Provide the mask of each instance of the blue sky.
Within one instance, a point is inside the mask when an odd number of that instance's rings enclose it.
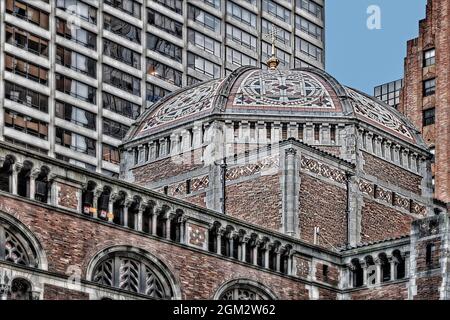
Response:
[[[418,22],[425,17],[426,0],[326,0],[326,65],[327,71],[343,84],[373,94],[373,87],[379,84],[401,78],[403,74],[403,65],[406,52],[406,41],[418,36]],[[381,30],[369,30],[367,26],[368,17],[367,10],[370,5],[376,5],[380,8],[381,16]]]

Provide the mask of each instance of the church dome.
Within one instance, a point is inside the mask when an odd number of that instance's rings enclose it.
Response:
[[[425,145],[418,132],[408,120],[396,110],[380,101],[356,90],[343,86],[327,73],[317,69],[271,70],[263,70],[252,67],[241,67],[222,79],[212,80],[179,90],[172,93],[150,107],[141,115],[127,135],[126,142],[138,140],[169,130],[173,130],[187,124],[217,115],[232,119],[238,117],[242,119],[246,118],[255,120],[274,119],[280,118],[284,121],[297,121],[301,118],[306,121],[315,121],[319,118],[324,118],[323,122],[336,120],[341,121],[360,121],[382,130],[409,143]]]

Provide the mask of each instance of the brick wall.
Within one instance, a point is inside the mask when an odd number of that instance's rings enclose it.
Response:
[[[361,289],[363,290],[354,291],[350,293],[350,298],[353,300],[406,300],[408,297],[408,283],[403,282],[399,283],[381,286],[369,288]]]
[[[321,235],[330,243],[336,246],[343,245],[346,241],[346,218],[347,196],[346,190],[318,179],[310,176],[304,173],[300,173],[301,182],[299,196],[299,226],[301,239],[311,243],[314,243],[314,227],[319,227]],[[329,244],[320,239],[320,244],[328,248]]]
[[[78,200],[79,202],[78,195],[78,189],[72,186],[59,182],[57,182],[58,197],[57,199],[58,205],[69,209],[76,210],[78,209]]]
[[[223,283],[237,278],[257,281],[270,288],[279,299],[309,299],[309,293],[304,284],[290,279],[237,263],[194,251],[133,233],[117,228],[83,219],[19,201],[13,198],[0,196],[0,202],[15,212],[15,216],[33,232],[41,243],[48,257],[49,271],[64,274],[69,267],[80,267],[84,277],[88,263],[97,253],[111,246],[126,245],[144,249],[165,263],[181,287],[182,299],[211,299],[215,292]],[[60,291],[51,287],[47,294],[49,299],[55,297]],[[74,295],[78,297],[76,293],[69,293]]]
[[[88,300],[90,295],[86,293],[73,290],[48,284],[44,284],[44,300]]]
[[[450,106],[449,102],[450,84],[450,57],[448,53],[450,49],[450,3],[446,0],[428,0],[426,15],[426,19],[420,21],[418,38],[410,40],[407,45],[407,56],[404,63],[404,88],[401,95],[399,110],[405,114],[422,133],[427,144],[436,146],[436,163],[434,169],[436,188],[435,197],[445,202],[450,202]],[[423,97],[423,81],[432,78],[436,78],[436,94],[428,97]],[[432,48],[436,49],[436,64],[425,68],[423,62],[424,51]],[[423,126],[423,110],[435,107],[435,125]]]
[[[319,281],[327,283],[334,286],[337,286],[339,282],[339,271],[338,267],[326,264],[321,263],[317,263],[316,266],[316,279]],[[324,268],[326,268],[328,272],[324,273],[324,272]]]
[[[417,289],[417,293],[414,297],[414,300],[439,300],[440,296],[439,290],[442,283],[442,277],[438,276],[430,276],[432,277],[420,278],[416,280]]]
[[[251,223],[277,231],[281,229],[282,217],[281,213],[282,203],[282,199],[280,182],[280,178],[278,174],[262,176],[257,178],[226,186],[226,213],[230,215]]]
[[[366,174],[371,175],[385,182],[390,183],[404,189],[412,192],[416,194],[420,194],[422,193],[420,188],[422,179],[423,178],[419,176],[381,159],[373,156],[363,151],[364,165],[363,169]]]
[[[154,182],[172,177],[203,167],[203,165],[200,160],[201,150],[196,150],[186,153],[182,158],[178,157],[170,157],[147,164],[143,165],[132,170],[135,179],[135,183],[142,185],[145,185]]]
[[[369,242],[378,241],[390,238],[395,238],[400,236],[409,235],[411,228],[412,217],[386,206],[365,198],[361,215],[361,233],[362,231],[361,240],[363,242]]]

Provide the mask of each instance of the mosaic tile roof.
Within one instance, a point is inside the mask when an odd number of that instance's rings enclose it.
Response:
[[[240,69],[223,79],[213,80],[175,92],[161,101],[155,104],[140,117],[127,137],[127,141],[148,136],[201,119],[212,114],[223,115],[229,115],[257,116],[263,121],[264,117],[275,116],[290,120],[303,117],[353,117],[390,133],[409,142],[417,142],[417,134],[408,121],[394,109],[373,98],[341,85],[329,75],[323,72],[309,69],[287,70],[263,70],[249,67]]]

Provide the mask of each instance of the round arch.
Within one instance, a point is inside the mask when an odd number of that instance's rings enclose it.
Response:
[[[166,264],[145,250],[137,247],[123,245],[121,246],[115,246],[104,249],[94,255],[88,264],[86,271],[86,279],[89,281],[94,281],[94,274],[98,266],[109,258],[114,257],[121,257],[135,259],[141,261],[145,264],[152,267],[152,270],[162,283],[162,285],[166,291],[171,293],[171,300],[181,300],[181,291],[178,282]]]
[[[277,298],[273,291],[266,286],[260,283],[253,280],[247,279],[237,279],[228,281],[221,285],[216,291],[213,297],[214,300],[268,300],[277,300]],[[234,292],[238,290],[243,290],[241,298]]]
[[[42,270],[48,270],[48,262],[47,257],[43,248],[40,242],[32,232],[20,221],[16,218],[5,212],[0,210],[0,226],[2,226],[13,234],[23,247],[25,251],[28,256],[34,257],[35,263],[35,267]]]

